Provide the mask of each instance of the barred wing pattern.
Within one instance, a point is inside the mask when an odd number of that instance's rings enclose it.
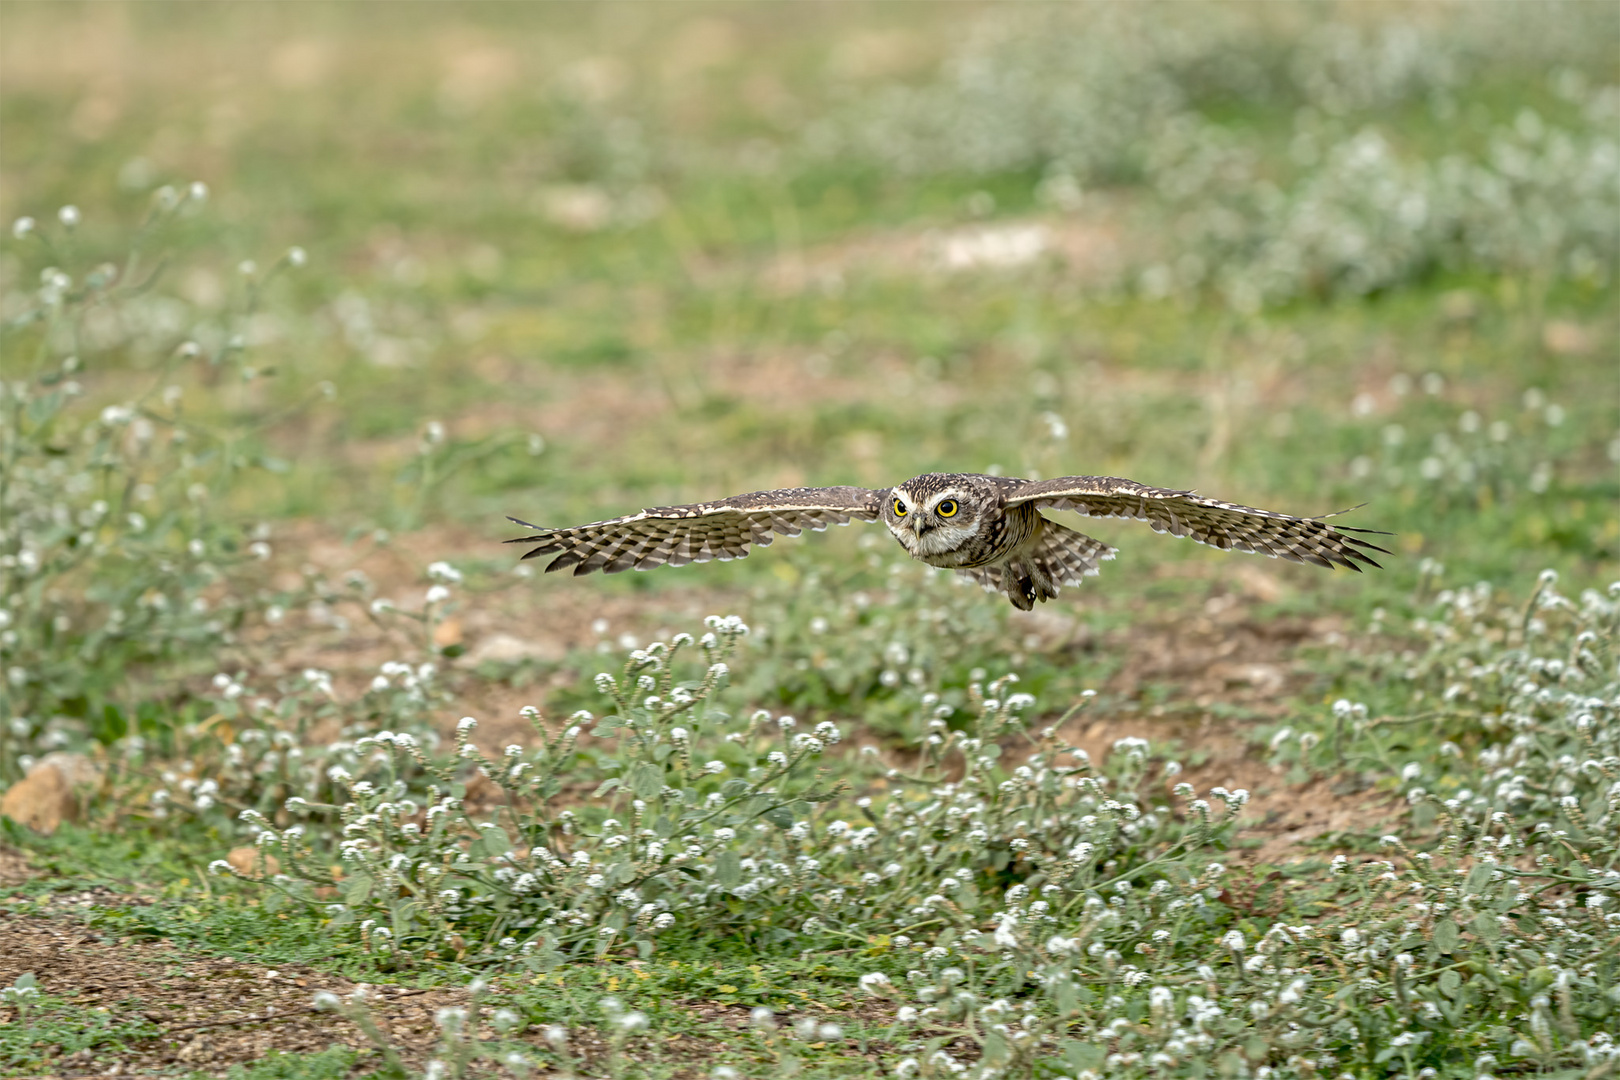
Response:
[[[1091,517],[1125,517],[1146,521],[1156,531],[1189,538],[1220,549],[1255,553],[1324,567],[1341,566],[1360,571],[1363,566],[1380,566],[1366,552],[1390,552],[1356,535],[1381,535],[1374,530],[1330,526],[1321,518],[1302,518],[1201,497],[1191,492],[1157,488],[1120,478],[1076,476],[1040,481],[998,479],[1009,505],[1032,503],[1035,507],[1069,510]]]
[[[797,536],[805,529],[820,531],[832,524],[847,525],[851,520],[874,521],[881,516],[881,500],[888,492],[852,487],[786,489],[748,493],[713,502],[649,508],[632,515],[569,528],[547,529],[514,518],[508,519],[537,533],[506,542],[536,544],[523,559],[556,554],[545,570],[551,572],[573,567],[576,577],[599,570],[609,573],[746,557],[752,546],[769,546],[777,534]]]

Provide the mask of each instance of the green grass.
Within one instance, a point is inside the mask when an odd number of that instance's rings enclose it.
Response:
[[[273,1050],[261,1061],[249,1067],[233,1066],[226,1075],[231,1080],[341,1080],[352,1075],[360,1054],[344,1048],[336,1047],[312,1054],[288,1054]]]
[[[57,1054],[70,1054],[89,1049],[100,1055],[115,1054],[133,1042],[156,1034],[156,1026],[143,1018],[128,1018],[129,1001],[116,1003],[112,1009],[83,1007],[50,995],[43,995],[32,1005],[30,1023],[9,1024],[0,1039],[0,1066],[9,1070],[38,1068],[41,1063],[40,1048],[54,1046]],[[10,1075],[26,1075],[22,1071]]]

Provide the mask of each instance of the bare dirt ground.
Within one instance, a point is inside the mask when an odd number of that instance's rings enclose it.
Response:
[[[0,981],[7,985],[24,972],[34,972],[42,991],[120,1022],[144,1017],[156,1031],[110,1062],[105,1054],[85,1049],[60,1057],[52,1076],[152,1075],[161,1071],[203,1070],[221,1076],[232,1065],[256,1062],[273,1050],[289,1053],[321,1051],[332,1045],[371,1050],[365,1036],[343,1017],[312,1011],[311,997],[321,989],[347,996],[359,984],[295,964],[274,968],[231,959],[184,954],[168,943],[104,937],[86,928],[73,917],[70,903],[86,899],[77,894],[62,898],[62,914],[51,916],[6,916],[4,922],[5,949],[0,952]],[[421,1067],[438,1040],[433,1018],[436,1008],[466,1004],[464,990],[414,990],[393,986],[368,987],[377,1023],[405,1060]],[[95,896],[102,904],[115,898]]]
[[[324,990],[345,997],[361,989],[379,1032],[407,1067],[421,1071],[440,1041],[434,1017],[439,1008],[468,1006],[466,989],[419,989],[383,984],[362,984],[299,964],[269,965],[184,952],[167,943],[103,936],[81,922],[82,905],[149,902],[100,890],[57,895],[50,915],[0,916],[6,948],[0,955],[0,981],[7,985],[24,973],[33,972],[43,992],[116,1021],[147,1020],[152,1034],[133,1038],[129,1049],[116,1053],[86,1050],[61,1055],[39,1080],[197,1073],[224,1077],[232,1067],[260,1062],[270,1053],[312,1053],[339,1046],[363,1052],[356,1076],[384,1064],[382,1052],[348,1017],[311,1008],[312,995]],[[677,1080],[704,1078],[718,1049],[712,1038],[681,1034],[660,1038],[656,1048],[631,1042],[620,1051],[633,1060],[655,1053]],[[680,1003],[694,1019],[728,1028],[744,1039],[749,1028],[749,1005],[697,1001]],[[608,1043],[588,1028],[571,1028],[569,1051],[596,1071],[614,1052]],[[497,977],[481,1006],[480,1038],[494,1037],[487,1021],[511,983]],[[865,1001],[858,1007],[863,1020],[888,1023],[889,1006]],[[487,1060],[476,1067],[478,1076],[505,1077],[515,1075]],[[540,1026],[518,1031],[515,1041],[542,1046]],[[0,868],[23,862],[17,853],[0,848]],[[850,1021],[852,1012],[809,1014],[818,1020]],[[885,1046],[871,1042],[866,1053],[874,1064]],[[797,1016],[785,1012],[778,1021],[789,1026]]]

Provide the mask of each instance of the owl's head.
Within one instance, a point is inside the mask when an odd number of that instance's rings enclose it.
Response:
[[[959,474],[925,474],[907,481],[892,490],[884,506],[884,523],[911,556],[921,559],[957,551],[981,533],[988,517],[999,511],[1001,502],[998,492],[980,478]]]

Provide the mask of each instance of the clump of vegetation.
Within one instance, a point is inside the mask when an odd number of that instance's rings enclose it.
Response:
[[[1432,24],[1396,22],[1370,27],[1330,19],[1299,27],[1275,11],[1210,5],[1172,21],[1151,7],[1092,4],[1075,8],[991,13],[978,20],[928,83],[892,87],[812,138],[815,151],[862,157],[900,174],[995,174],[1036,169],[1049,201],[1076,209],[1086,188],[1141,185],[1161,198],[1179,233],[1173,260],[1139,267],[1139,287],[1153,296],[1208,289],[1241,313],[1307,296],[1366,295],[1446,269],[1477,268],[1535,277],[1543,289],[1554,279],[1603,284],[1616,257],[1613,114],[1613,88],[1590,82],[1580,68],[1595,60],[1569,31],[1580,25],[1597,40],[1613,39],[1613,15],[1582,4],[1561,7],[1562,18],[1526,19],[1524,8],[1510,4],[1471,9]],[[1493,73],[1537,63],[1554,63],[1549,117],[1527,107],[1509,124],[1471,131],[1458,88]],[[1406,156],[1380,125],[1396,111],[1423,114],[1439,131],[1419,157]],[[1294,111],[1287,154],[1282,162],[1249,128],[1248,111],[1285,105]]]
[[[1495,1062],[1598,1063],[1619,1049],[1602,1032],[1613,1013],[1619,853],[1611,826],[1620,804],[1613,716],[1617,604],[1589,590],[1578,604],[1558,595],[1548,574],[1525,605],[1482,607],[1489,590],[1442,593],[1442,621],[1419,621],[1435,643],[1402,674],[1412,687],[1404,712],[1371,720],[1367,707],[1342,700],[1313,725],[1272,739],[1281,759],[1322,751],[1374,770],[1391,763],[1381,730],[1442,700],[1436,775],[1416,760],[1391,773],[1414,810],[1408,840],[1385,836],[1391,859],[1335,858],[1289,919],[1264,918],[1236,907],[1220,860],[1249,792],[1177,783],[1178,762],[1155,766],[1145,740],[1122,739],[1102,772],[1049,726],[1029,733],[1021,717],[1036,706],[1010,676],[973,688],[967,716],[924,694],[914,763],[864,772],[861,755],[823,760],[843,734],[830,722],[801,733],[793,719],[759,712],[736,724],[721,702],[744,625],[718,617],[699,643],[684,635],[633,653],[620,673],[596,678],[613,705],[603,717],[579,713],[532,750],[516,745],[492,759],[471,742],[477,724],[465,719],[455,754],[435,762],[412,737],[385,733],[363,740],[371,779],[336,771],[342,805],[288,804],[306,823],[279,830],[251,809],[243,819],[287,869],[263,884],[309,906],[333,886],[326,863],[342,860],[341,903],[325,904],[330,923],[398,962],[439,955],[543,970],[628,948],[648,958],[664,936],[741,935],[761,948],[831,949],[841,941],[881,943],[863,990],[895,1004],[893,1038],[917,1051],[897,1064],[900,1075],[949,1075],[972,1059],[979,1076],[1019,1076],[1040,1065],[1096,1071],[1261,1060],[1305,1070],[1439,1067],[1464,1055]],[[500,809],[472,811],[455,768],[469,764],[506,795]],[[682,652],[697,645],[703,660],[682,679]],[[614,747],[580,750],[585,730]],[[567,782],[578,787],[564,810],[555,801]],[[882,795],[852,794],[880,779]]]
[[[342,904],[325,906],[334,926],[357,924],[367,947],[412,956],[526,957],[538,970],[626,946],[651,956],[655,936],[674,927],[732,934],[767,945],[791,941],[808,948],[882,935],[944,958],[982,908],[1036,892],[1066,895],[1129,881],[1148,866],[1220,842],[1246,795],[1218,790],[1219,814],[1187,789],[1169,801],[1189,804],[1179,816],[1141,792],[1149,749],[1140,739],[1121,744],[1112,777],[1094,772],[1087,754],[1058,740],[1056,724],[1028,734],[1022,716],[1036,700],[1014,690],[1016,675],[970,685],[966,724],[932,692],[922,695],[914,764],[882,771],[884,798],[846,793],[866,785],[860,757],[821,761],[844,736],[831,720],[803,731],[791,715],[735,714],[721,703],[745,626],[735,617],[709,619],[710,631],[696,641],[686,633],[633,652],[619,675],[601,673],[594,682],[613,705],[602,717],[583,711],[548,729],[535,709],[526,714],[542,735],[534,749],[513,743],[494,759],[475,745],[476,720],[462,719],[453,756],[435,759],[409,733],[383,732],[357,741],[364,769],[329,768],[340,802],[320,805],[295,795],[282,810],[307,821],[278,831],[257,809],[241,813],[258,844],[278,854],[286,871],[265,883],[313,907],[332,889],[331,861],[342,860]],[[502,791],[504,807],[479,811],[468,806],[467,767]],[[1003,763],[1016,736],[1027,744],[1018,765]],[[684,653],[696,647],[702,661],[687,672]],[[242,872],[220,860],[219,873]]]
[[[54,261],[40,272],[38,289],[8,294],[4,346],[16,377],[0,386],[0,596],[0,653],[7,677],[0,684],[0,778],[15,780],[41,751],[74,744],[87,735],[106,745],[131,735],[164,738],[174,723],[157,686],[203,656],[221,664],[242,653],[244,635],[278,619],[301,595],[267,590],[253,570],[271,555],[270,527],[233,508],[249,470],[284,471],[287,464],[267,453],[260,437],[270,418],[249,412],[219,425],[188,410],[186,390],[225,380],[243,398],[269,373],[253,367],[244,329],[257,307],[260,290],[277,274],[305,263],[303,250],[294,248],[265,270],[244,262],[238,301],[215,317],[192,323],[184,305],[152,288],[165,255],[161,247],[178,222],[200,211],[208,192],[199,182],[183,193],[160,187],[122,262],[76,267],[79,210],[65,205],[51,227],[23,217],[13,227],[14,237]],[[141,391],[100,408],[86,400],[85,381],[104,379],[115,356],[148,364]]]

